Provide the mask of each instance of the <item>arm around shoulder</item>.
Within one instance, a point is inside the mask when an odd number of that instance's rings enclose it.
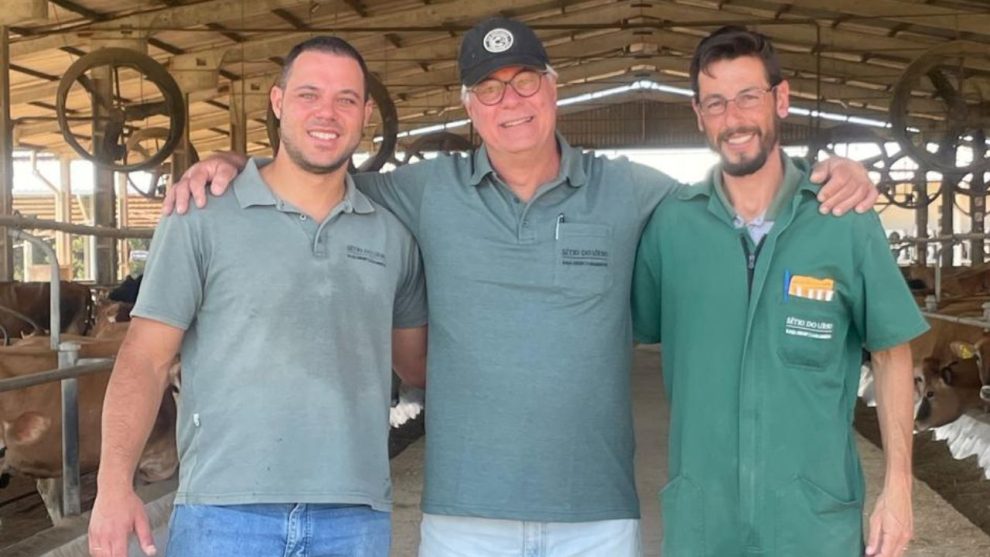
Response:
[[[172,214],[173,210],[180,214],[186,213],[189,207],[190,198],[200,208],[205,207],[207,200],[207,185],[212,195],[219,196],[226,190],[234,179],[244,168],[248,160],[247,156],[234,152],[218,152],[196,163],[184,172],[182,176],[167,192],[162,207],[162,215]]]

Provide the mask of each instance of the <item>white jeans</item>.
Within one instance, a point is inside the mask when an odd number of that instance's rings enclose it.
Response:
[[[642,557],[639,519],[628,519],[570,523],[550,522],[533,522],[424,514],[421,525],[421,540],[418,557]]]

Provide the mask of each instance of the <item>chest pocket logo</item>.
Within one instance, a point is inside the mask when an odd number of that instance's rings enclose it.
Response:
[[[840,323],[842,314],[841,305],[837,299],[827,302],[791,296],[782,303],[780,316],[782,331],[779,350],[779,355],[785,364],[814,368],[825,368],[835,359],[839,351]]]
[[[362,261],[381,267],[386,267],[386,256],[383,252],[371,249],[363,248],[350,244],[346,246],[346,257],[353,260]]]
[[[612,284],[611,255],[611,245],[612,231],[610,226],[597,224],[565,223],[561,222],[557,228],[554,249],[554,285],[566,291],[581,294],[597,294],[606,291]]]

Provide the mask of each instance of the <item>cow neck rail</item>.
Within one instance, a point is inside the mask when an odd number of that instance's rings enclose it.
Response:
[[[48,383],[77,378],[111,370],[115,360],[111,358],[100,358],[90,362],[69,367],[45,371],[25,376],[0,380],[0,393],[28,388]]]
[[[154,228],[115,228],[100,226],[81,225],[21,216],[0,216],[0,226],[24,230],[50,230],[79,235],[90,235],[98,237],[106,237],[122,239],[138,238],[151,239],[154,232]]]

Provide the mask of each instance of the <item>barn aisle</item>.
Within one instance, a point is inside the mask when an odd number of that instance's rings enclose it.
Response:
[[[664,400],[657,347],[647,346],[636,350],[633,372],[634,406],[637,441],[637,484],[641,500],[643,519],[644,557],[658,557],[660,550],[660,520],[657,494],[666,477],[667,406]],[[916,481],[914,494],[915,505],[916,535],[908,557],[984,557],[990,554],[990,537],[972,524],[926,485]],[[424,443],[421,439],[392,461],[395,503],[393,522],[393,557],[415,557],[419,537],[418,527],[421,514],[418,505],[422,487],[422,464]],[[868,486],[867,509],[871,509],[882,481],[883,467],[882,451],[861,437],[860,449]]]

